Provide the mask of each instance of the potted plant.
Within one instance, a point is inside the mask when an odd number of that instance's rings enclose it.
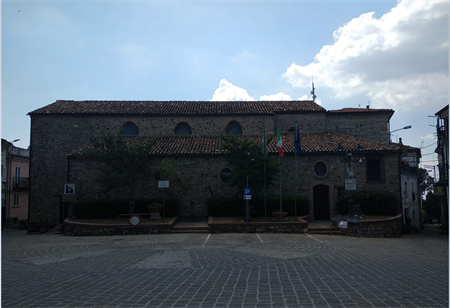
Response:
[[[161,219],[161,217],[160,213],[163,206],[159,203],[158,202],[154,202],[154,203],[148,205],[147,207],[151,215],[150,219],[152,220],[156,220]]]

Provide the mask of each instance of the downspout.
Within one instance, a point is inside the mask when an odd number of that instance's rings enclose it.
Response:
[[[29,167],[28,196],[28,221],[27,225],[30,226],[30,217],[31,209],[32,183],[32,173],[33,167],[32,169],[33,155],[33,145],[32,147],[33,141],[32,143],[33,137],[33,120],[30,114],[30,122],[31,120],[30,127],[30,137],[29,156]]]

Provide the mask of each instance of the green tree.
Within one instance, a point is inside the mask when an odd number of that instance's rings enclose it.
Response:
[[[276,178],[278,165],[274,157],[263,154],[261,142],[250,138],[246,138],[238,136],[221,136],[223,141],[222,146],[227,152],[224,156],[224,158],[229,165],[233,166],[230,181],[230,186],[236,189],[236,194],[242,194],[242,189],[247,186],[247,174],[248,176],[248,186],[252,188],[252,195],[257,196],[264,190],[264,163],[265,161],[266,179],[267,188]],[[266,142],[269,143],[271,139],[270,137]]]
[[[169,191],[171,195],[177,195],[178,193],[182,193],[188,190],[189,186],[185,181],[183,177],[171,160],[165,157],[161,162],[160,167],[156,171],[156,178],[159,180],[168,180],[170,183],[170,187]]]
[[[427,170],[422,168],[419,168],[418,171],[418,180],[420,193],[419,195],[421,196],[425,194],[433,189],[434,179],[429,175]]]
[[[440,196],[438,196],[431,192],[428,192],[425,199],[422,204],[422,207],[426,214],[427,219],[428,218],[439,218],[440,220],[441,214],[441,200]]]
[[[138,179],[149,178],[152,173],[150,167],[150,161],[148,155],[150,149],[154,141],[145,137],[131,137],[123,136],[122,132],[112,133],[102,132],[99,137],[91,137],[89,146],[83,151],[75,156],[93,159],[100,162],[100,175],[97,179],[103,188],[104,192],[108,192],[115,188],[126,189],[129,201],[129,208],[130,214],[134,213],[134,206],[135,190]]]

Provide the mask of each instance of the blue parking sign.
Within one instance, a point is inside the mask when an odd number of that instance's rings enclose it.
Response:
[[[251,188],[244,188],[244,200],[251,200]]]

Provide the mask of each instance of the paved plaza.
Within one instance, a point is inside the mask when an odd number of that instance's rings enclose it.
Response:
[[[3,231],[2,236],[2,307],[261,307],[448,307],[449,284],[448,269],[448,237],[424,234],[406,235],[400,238],[358,238],[339,236],[295,234],[163,234],[98,237],[70,237],[55,234],[27,235],[25,231]]]

